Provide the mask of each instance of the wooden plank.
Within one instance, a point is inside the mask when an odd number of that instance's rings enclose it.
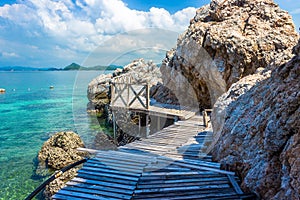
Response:
[[[116,162],[121,161],[134,162],[134,164],[138,163],[142,164],[146,164],[150,162],[151,162],[151,160],[147,161],[149,160],[139,160],[141,159],[136,160],[133,158],[123,156],[125,157],[116,157],[109,155],[103,155],[97,154],[95,158],[93,159],[97,159],[101,160],[102,159],[104,160],[111,159],[116,161],[114,162],[118,161]],[[123,149],[125,147],[124,145]]]
[[[103,168],[97,167],[98,168],[87,166],[84,167],[85,170],[98,172],[105,173],[120,175],[128,176],[133,177],[139,177],[140,175],[136,173],[125,172],[123,171],[112,169]]]
[[[130,166],[138,167],[142,167],[146,165],[148,163],[141,162],[143,163],[136,162],[132,162],[132,160],[119,160],[108,158],[102,157],[96,158],[98,157],[94,157],[93,160],[96,161],[103,163],[107,165],[114,164],[122,164]]]
[[[243,194],[243,192],[237,183],[235,179],[232,175],[227,175],[228,178],[230,182],[237,194]]]
[[[192,182],[188,182],[180,183],[180,187],[200,186],[216,185],[225,184],[229,184],[229,181],[227,180],[220,180],[216,181],[206,181]],[[148,189],[163,188],[167,188],[178,187],[178,183],[166,184],[168,183],[164,183],[162,184],[148,184],[138,185],[137,189]]]
[[[162,166],[156,165],[149,165],[145,167],[143,171],[144,172],[156,171],[160,170],[169,171],[190,171],[190,169],[184,168],[172,167],[168,167],[165,165],[160,165]]]
[[[53,194],[55,195],[50,198],[53,200],[75,200],[90,199],[87,197],[88,198],[80,197],[69,196],[62,194],[57,194],[59,193],[55,194]]]
[[[115,198],[111,198],[100,196],[93,195],[80,192],[73,191],[69,191],[64,189],[57,191],[57,194],[61,196],[63,195],[68,197],[72,197],[84,199],[99,200],[115,200]]]
[[[124,152],[116,151],[110,151],[108,152],[113,152],[115,154],[119,154],[121,156],[131,156],[137,158],[151,159],[154,157],[152,156],[142,155],[138,155],[130,153],[126,152],[128,153]]]
[[[99,191],[110,192],[118,194],[132,195],[135,188],[134,188],[131,190],[118,188],[114,188],[110,186],[106,185],[95,185],[83,183],[79,183],[74,181],[68,181],[66,185],[70,187],[74,187],[81,188],[90,189]],[[115,196],[120,198],[123,196]]]
[[[132,181],[128,180],[118,179],[111,177],[107,177],[99,176],[96,174],[91,173],[87,172],[81,172],[75,177],[89,180],[105,182],[110,183],[115,183],[127,185],[131,186],[136,185],[136,181]]]
[[[96,155],[98,157],[107,157],[119,159],[123,159],[123,158],[135,160],[144,161],[148,162],[149,160],[154,159],[152,156],[138,155],[134,155],[130,153],[121,152],[117,151],[109,151],[107,152],[101,152]],[[134,144],[134,142],[129,144],[128,145]]]
[[[209,176],[206,176],[198,178],[193,177],[187,178],[182,177],[181,179],[153,179],[151,180],[147,179],[145,180],[141,179],[138,183],[138,185],[142,185],[157,184],[175,184],[188,183],[196,182],[207,181],[220,181],[228,179],[223,176],[217,175],[213,176],[207,175]]]
[[[172,192],[176,191],[177,192],[189,190],[194,190],[198,191],[199,190],[216,189],[228,188],[230,187],[229,184],[220,184],[216,185],[212,185],[196,186],[178,187],[165,188],[161,188],[145,189],[137,189],[135,190],[135,194],[144,193],[151,193],[168,192]]]
[[[113,163],[109,164],[103,164],[88,162],[90,163],[85,163],[85,167],[86,166],[97,168],[111,169],[120,171],[136,173],[140,173],[144,170],[143,169],[139,167],[137,168],[133,166],[126,166],[117,164],[117,165]]]
[[[143,172],[142,175],[143,177],[150,176],[183,176],[200,175],[204,173],[201,171],[177,171],[175,172]]]
[[[97,195],[101,197],[109,198],[114,199],[131,199],[131,195],[117,194],[117,193],[102,191],[91,189],[82,188],[72,187],[66,187],[63,189],[71,192],[75,192],[82,193],[85,195]]]
[[[92,185],[96,185],[109,187],[114,188],[123,189],[127,191],[131,191],[135,189],[137,187],[134,185],[128,185],[120,183],[115,183],[103,181],[92,180],[83,178],[78,178],[76,177],[71,180],[71,181],[79,183],[87,184]]]
[[[208,192],[204,193],[203,191],[199,192],[192,191],[192,192],[172,193],[167,193],[147,194],[141,194],[134,196],[134,199],[143,199],[159,200],[164,199],[173,200],[177,200],[194,199],[192,200],[199,199],[205,199],[203,200],[211,199],[215,200],[219,197],[229,197],[233,200],[237,198],[238,198],[236,194],[235,193],[231,191],[227,191],[223,189],[223,191],[220,191],[208,190]]]
[[[137,143],[133,143],[125,146],[134,147],[145,147],[145,146],[149,148],[159,149],[164,150],[176,150],[176,147],[172,146],[158,145],[147,143],[148,144],[141,142],[139,143],[135,142]]]
[[[120,179],[134,181],[138,181],[138,177],[134,177],[121,175],[115,174],[111,174],[99,172],[87,170],[84,168],[83,168],[78,171],[80,173],[84,173],[92,175],[106,177]]]
[[[199,166],[191,163],[186,163],[178,161],[174,161],[174,163],[177,163],[175,164],[183,167],[187,167],[188,168],[201,170],[210,171],[222,174],[230,175],[234,175],[235,173],[233,172],[222,170],[210,167],[203,166]]]
[[[77,148],[78,151],[87,152],[91,154],[95,154],[99,152],[99,150],[97,150],[86,148],[79,148],[81,147]]]

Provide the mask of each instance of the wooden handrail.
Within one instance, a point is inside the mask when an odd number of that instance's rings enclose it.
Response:
[[[111,85],[111,106],[114,107],[134,108],[136,107],[141,108],[148,110],[150,106],[150,88],[148,83],[136,84],[132,83],[128,83],[112,82]],[[143,98],[143,94],[145,94],[145,101]],[[138,101],[140,103],[138,104],[133,104]],[[116,104],[117,101],[120,104]]]

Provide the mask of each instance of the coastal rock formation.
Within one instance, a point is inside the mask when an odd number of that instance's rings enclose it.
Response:
[[[232,86],[228,92],[221,97],[215,105],[213,113],[213,119],[218,119],[213,124],[216,134],[219,138],[212,152],[214,158],[233,170],[237,171],[242,179],[242,188],[246,191],[255,192],[262,199],[300,199],[300,161],[299,157],[300,153],[300,48],[300,40],[293,52],[296,56],[285,64],[273,70],[270,76],[260,77],[255,85],[251,83],[249,88],[245,87],[244,79]]]
[[[43,164],[48,167],[52,169],[60,169],[66,166],[82,159],[86,156],[86,154],[82,152],[77,151],[77,148],[82,147],[84,147],[84,143],[81,139],[76,133],[70,131],[68,132],[59,132],[55,134],[46,141],[43,145],[41,149],[38,154],[38,157],[40,164]]]
[[[71,164],[77,161],[81,160],[89,154],[75,150],[80,147],[84,147],[84,143],[76,133],[72,132],[58,132],[48,139],[43,145],[41,149],[38,154],[39,163],[38,170],[40,170],[47,167],[51,170],[58,170]],[[58,178],[51,182],[45,189],[44,194],[46,199],[50,199],[50,197],[63,187],[64,187],[66,182],[70,180],[76,175],[78,168],[73,168],[63,174]]]
[[[224,126],[225,120],[229,117],[226,108],[233,102],[237,100],[242,95],[249,91],[250,89],[261,81],[266,79],[270,77],[271,71],[269,70],[258,69],[257,73],[247,76],[243,78],[239,81],[233,84],[228,91],[219,97],[213,108],[214,108],[212,113],[211,114],[211,121],[213,128],[214,135],[213,140],[208,149],[209,153],[213,148],[219,139]]]
[[[99,132],[95,137],[92,147],[93,149],[102,150],[117,150],[117,145],[114,143],[113,138],[109,137],[108,135],[102,132]]]
[[[123,69],[119,69],[115,70],[112,74],[103,74],[97,77],[90,82],[88,86],[87,94],[89,101],[89,110],[96,110],[101,112],[105,111],[105,110],[110,102],[110,83],[117,80],[117,78],[121,78],[124,74],[127,77],[131,77],[130,82],[133,83],[138,83],[147,82],[155,86],[158,82],[162,82],[161,79],[161,74],[159,68],[151,61],[147,62],[143,59],[137,59],[132,62],[124,67]],[[130,80],[125,80],[128,81]]]
[[[254,74],[258,68],[271,68],[284,63],[292,57],[291,52],[291,48],[297,44],[298,33],[297,35],[291,16],[287,12],[282,10],[271,0],[213,0],[210,4],[197,10],[196,16],[192,19],[188,30],[179,37],[176,48],[168,52],[161,67],[161,71],[163,75],[163,83],[167,87],[176,95],[181,105],[192,105],[195,101],[200,103],[200,108],[207,108],[211,107],[221,95],[229,89],[231,85],[247,75]]]

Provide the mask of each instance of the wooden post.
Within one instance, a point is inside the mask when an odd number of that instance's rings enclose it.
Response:
[[[157,131],[159,131],[161,126],[160,123],[161,123],[160,120],[160,116],[157,116]]]
[[[150,115],[146,114],[146,137],[147,139],[150,133],[150,128],[148,123],[149,121],[149,116]]]
[[[125,85],[126,88],[127,86],[127,100],[126,104],[128,105],[126,105],[128,109],[129,107],[129,102],[130,104],[129,100],[130,102],[129,95],[129,90],[130,92],[129,88],[129,84],[125,84],[127,83],[123,84]]]
[[[116,142],[116,119],[114,113],[114,111],[112,111],[112,115],[113,125],[113,132],[114,136],[113,134],[115,144]]]
[[[138,114],[139,118],[139,129],[138,127],[139,131],[139,136],[141,136],[141,118],[140,114]]]
[[[207,114],[205,110],[202,112],[204,125],[206,128],[208,126],[207,119]]]
[[[114,83],[112,83],[110,84],[111,94],[111,100],[110,98],[111,103],[114,102],[115,94],[115,90]],[[111,106],[113,106],[112,104]]]
[[[148,83],[147,82],[146,89],[146,109],[149,109],[150,105],[150,87]]]

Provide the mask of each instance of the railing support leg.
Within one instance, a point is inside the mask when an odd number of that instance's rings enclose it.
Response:
[[[150,133],[150,127],[149,120],[149,116],[150,115],[146,114],[146,137],[147,139]]]

